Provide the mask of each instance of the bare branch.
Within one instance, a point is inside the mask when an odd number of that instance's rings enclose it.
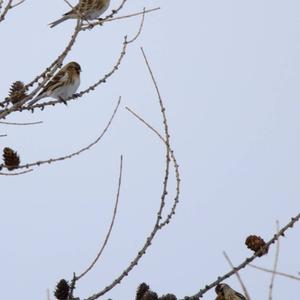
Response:
[[[121,187],[122,179],[123,159],[123,156],[121,156],[120,163],[119,176],[118,183],[118,187],[117,191],[115,204],[111,222],[109,229],[107,233],[104,241],[96,257],[89,267],[80,275],[77,277],[76,278],[77,281],[87,274],[94,266],[97,262],[101,256],[107,244],[111,234],[116,216],[119,202],[120,191]]]
[[[300,277],[295,276],[290,274],[276,271],[276,275],[277,275],[285,277],[296,280],[300,281]],[[270,273],[274,273],[274,270],[269,269],[258,266],[257,265],[249,264],[250,267],[266,272]]]
[[[11,3],[12,5],[13,0],[9,0],[5,8],[4,9],[3,13],[0,15],[0,22],[4,21],[5,18],[8,12],[11,8]],[[2,3],[1,4],[2,6]]]
[[[176,193],[174,198],[173,205],[170,212],[165,219],[165,220],[160,223],[159,227],[161,228],[169,223],[172,217],[175,213],[179,201],[180,189],[180,184],[181,178],[180,180],[179,166],[178,164],[173,150],[170,147],[170,152],[173,163],[174,169],[175,169],[176,181]],[[162,135],[152,126],[144,119],[131,109],[129,107],[125,107],[128,111],[142,123],[157,135],[158,138],[162,140],[163,143],[167,143],[166,142]]]
[[[13,173],[6,173],[0,172],[0,175],[3,176],[16,176],[25,174],[33,171],[33,169],[28,169],[30,170],[21,171],[23,172]]]
[[[11,8],[14,8],[20,5],[26,1],[24,0],[20,0],[18,3],[11,5]]]
[[[0,121],[0,124],[11,125],[21,126],[34,125],[42,124],[43,122],[44,121],[30,122],[26,123],[25,121],[25,123],[21,123],[11,122]]]
[[[247,299],[247,300],[251,300],[250,296],[244,283],[241,277],[237,271],[235,274],[236,275],[239,282],[242,288]],[[232,269],[234,270],[235,268],[232,262],[229,257],[225,251],[223,251],[223,254],[225,258],[229,264]]]
[[[81,29],[83,31],[90,29],[95,26],[104,24],[105,23],[114,21],[118,20],[125,19],[141,15],[153,12],[161,9],[159,8],[161,7],[157,7],[155,8],[149,9],[145,9],[145,7],[143,11],[142,11],[126,15],[118,17],[106,19],[106,18],[102,20],[97,21],[94,23],[89,24],[91,25],[83,25]]]
[[[279,235],[277,241],[276,245],[276,249],[274,261],[273,270],[271,278],[271,281],[269,287],[269,300],[272,300],[273,296],[272,298],[274,283],[274,282],[276,274],[278,264],[279,256],[280,244],[279,239]],[[276,223],[276,227],[277,233],[278,234],[280,228],[279,227],[279,222],[277,219]]]

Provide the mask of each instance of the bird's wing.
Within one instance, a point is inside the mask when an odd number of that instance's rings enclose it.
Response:
[[[54,90],[55,90],[61,86],[63,86],[68,78],[68,73],[63,70],[61,70],[56,74],[44,88],[40,93],[39,95],[41,95],[48,92],[52,93],[50,92]]]
[[[88,0],[81,0],[77,5],[72,8],[74,9],[72,9],[63,15],[65,16],[81,13],[83,13],[85,10],[88,4]]]
[[[238,299],[245,300],[247,300],[246,297],[245,297],[241,294],[237,292],[235,292],[236,296],[238,296]]]

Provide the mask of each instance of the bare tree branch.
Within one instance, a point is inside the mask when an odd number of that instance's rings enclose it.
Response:
[[[13,173],[6,173],[0,172],[0,175],[3,176],[16,176],[25,174],[33,171],[33,169],[28,169],[30,170],[21,171],[23,172]]]
[[[279,256],[280,244],[279,239],[279,235],[276,244],[276,249],[274,261],[273,270],[271,278],[271,281],[269,287],[269,300],[272,300],[273,296],[272,298],[274,283],[274,282],[276,274],[278,264]],[[280,228],[279,227],[279,222],[277,219],[276,224],[276,228],[278,234]]]
[[[300,281],[300,277],[295,276],[287,273],[281,272],[276,271],[275,273],[280,276],[286,277],[292,279]],[[266,272],[270,273],[274,273],[274,270],[269,269],[258,266],[257,265],[249,264],[250,267]]]
[[[236,275],[239,282],[243,290],[245,295],[248,300],[251,300],[251,298],[243,281],[239,273],[237,272],[234,274]],[[232,262],[229,257],[225,251],[223,251],[223,254],[225,258],[229,264],[232,269],[234,270],[235,268]]]
[[[6,6],[5,7],[3,12],[0,16],[0,24],[3,20],[4,21],[5,18],[8,12],[11,8],[11,3],[12,5],[13,0],[9,0]],[[2,1],[1,4],[2,6]]]
[[[43,122],[44,121],[30,122],[24,123],[10,122],[0,121],[0,124],[9,125],[21,126],[34,125],[42,124]]]
[[[14,8],[20,5],[26,1],[24,0],[20,0],[18,3],[11,5],[11,8]]]
[[[89,267],[77,277],[76,278],[77,281],[87,274],[94,266],[97,262],[101,256],[109,240],[114,224],[117,212],[119,201],[120,192],[122,181],[123,160],[123,156],[121,156],[120,163],[119,176],[118,183],[118,187],[117,191],[115,204],[111,222],[109,229],[107,233],[104,241],[96,257]]]

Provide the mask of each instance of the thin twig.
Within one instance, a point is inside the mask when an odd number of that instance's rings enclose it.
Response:
[[[295,276],[287,273],[276,271],[275,273],[280,276],[286,277],[292,279],[300,281],[300,277]],[[274,273],[274,270],[269,269],[258,266],[257,265],[249,264],[250,267],[266,272],[270,273]]]
[[[176,194],[174,198],[173,205],[170,212],[167,216],[164,221],[161,222],[159,226],[161,228],[169,223],[172,217],[175,213],[179,201],[180,189],[180,182],[181,182],[179,170],[179,166],[176,159],[174,152],[170,146],[170,152],[174,167],[176,176]],[[127,110],[142,123],[157,135],[157,136],[163,143],[167,143],[166,142],[162,135],[151,125],[135,112],[133,110],[126,106],[125,109]]]
[[[141,15],[153,12],[161,9],[159,8],[161,7],[155,7],[157,8],[147,9],[146,9],[142,11],[130,14],[118,17],[106,19],[104,19],[100,21],[96,21],[95,23],[91,23],[90,25],[83,25],[81,29],[83,31],[87,30],[91,28],[91,26],[101,25],[101,24],[118,20],[125,19]]]
[[[6,6],[5,7],[3,12],[0,16],[0,22],[4,21],[5,18],[8,12],[11,8],[11,3],[12,5],[13,0],[9,0]]]
[[[117,212],[119,201],[120,192],[122,181],[123,160],[123,156],[121,156],[120,163],[119,173],[118,186],[117,191],[115,204],[112,217],[111,223],[110,225],[104,241],[96,257],[89,267],[80,275],[77,277],[76,278],[77,281],[87,274],[94,266],[97,262],[101,256],[107,244],[111,234],[114,224]]]
[[[26,123],[25,121],[25,123],[21,123],[11,122],[0,121],[0,124],[11,125],[22,126],[33,125],[42,124],[43,122],[44,121],[30,122]]]
[[[25,174],[33,171],[33,169],[28,169],[30,170],[21,171],[23,172],[13,173],[6,173],[0,172],[0,175],[5,176],[16,176]]]
[[[235,275],[236,275],[239,282],[242,288],[247,299],[247,300],[251,300],[250,296],[244,283],[238,271],[237,273],[236,271]],[[228,263],[233,270],[235,269],[235,268],[232,262],[229,257],[225,251],[223,251],[223,254]]]
[[[26,1],[24,0],[20,0],[18,3],[11,5],[11,8],[14,8],[20,5]]]
[[[279,256],[280,246],[279,235],[277,241],[276,245],[276,249],[274,261],[273,268],[273,270],[269,287],[269,300],[272,300],[273,296],[272,298],[274,283],[274,282],[276,274],[278,264]],[[276,228],[278,234],[280,228],[279,227],[279,222],[277,219],[276,224]]]

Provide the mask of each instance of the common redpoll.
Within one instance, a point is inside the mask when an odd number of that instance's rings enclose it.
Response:
[[[76,62],[71,62],[67,64],[51,79],[37,96],[36,98],[29,102],[28,106],[31,106],[39,100],[43,98],[50,97],[63,101],[67,98],[72,96],[77,90],[80,84],[80,75],[81,69],[80,65]]]
[[[53,27],[68,19],[80,19],[78,18],[90,20],[96,19],[101,15],[108,9],[110,2],[110,0],[80,0],[78,4],[71,10],[63,15],[63,17],[49,24],[51,28],[52,27]]]
[[[218,300],[218,297],[225,300],[247,300],[243,295],[239,293],[234,290],[228,285],[224,283],[223,283],[216,285],[215,292],[216,292],[218,296],[217,298]]]

